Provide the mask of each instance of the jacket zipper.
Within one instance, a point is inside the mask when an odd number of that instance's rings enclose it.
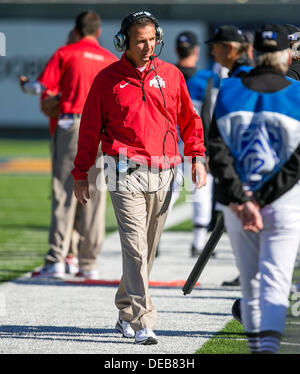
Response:
[[[144,101],[146,102],[146,99],[144,87],[144,83],[145,82],[141,81],[142,86],[143,100]]]
[[[146,98],[144,86],[144,80],[141,79],[137,71],[135,70],[137,69],[134,69],[139,81],[141,85],[142,91],[142,98],[144,102],[146,102]],[[146,78],[146,77],[151,71],[155,71],[154,70],[152,67],[148,72],[147,71],[144,78]]]

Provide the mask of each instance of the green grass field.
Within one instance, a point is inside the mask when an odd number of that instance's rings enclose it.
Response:
[[[244,330],[242,326],[239,322],[233,320],[228,322],[224,328],[220,331],[212,338],[205,343],[196,353],[199,354],[248,354],[249,352],[246,336]]]
[[[0,283],[17,277],[43,264],[43,259],[48,250],[48,231],[50,220],[51,192],[51,181],[50,174],[43,174],[39,175],[33,174],[0,174],[0,254],[1,258],[0,265]],[[50,157],[49,141],[19,140],[0,140],[0,159],[15,157]],[[115,217],[109,196],[107,194],[106,227],[107,234],[117,229]]]
[[[50,141],[46,140],[22,140],[0,139],[0,158],[11,157],[50,157]]]
[[[50,175],[46,174],[39,175],[35,174],[0,174],[0,283],[13,279],[42,265],[44,256],[48,250],[48,230],[50,221],[51,185]],[[236,321],[232,320],[219,332],[211,339],[206,342],[196,353],[200,354],[245,354],[249,353],[243,327]],[[5,140],[1,139],[0,144],[0,160],[15,157],[49,157],[49,141]],[[292,316],[291,309],[289,309],[285,339],[288,339],[299,344],[294,346],[284,345],[281,348],[282,353],[300,353],[299,328],[295,328],[299,322],[299,317]],[[116,222],[110,198],[108,193],[107,198],[106,223],[106,233],[109,234],[117,229]],[[176,231],[192,231],[192,221],[188,220],[170,229]],[[294,281],[300,280],[300,269],[295,269]],[[183,191],[177,204],[183,202],[186,196]],[[297,301],[291,301],[291,305]]]
[[[1,207],[0,214],[0,252],[1,256],[0,275],[0,282],[12,279],[25,272],[29,271],[42,264],[43,258],[47,250],[47,236],[49,224],[50,194],[50,176],[17,176],[1,175],[0,200]]]

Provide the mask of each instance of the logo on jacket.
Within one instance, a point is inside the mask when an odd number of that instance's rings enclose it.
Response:
[[[236,133],[236,156],[238,163],[236,166],[241,176],[243,181],[247,183],[252,190],[258,189],[266,178],[270,174],[277,169],[280,162],[279,156],[283,145],[281,139],[281,133],[279,127],[270,126],[268,122],[263,120],[256,123],[252,123],[248,126],[240,125],[236,127],[237,132]]]
[[[86,51],[85,53],[84,51],[84,58],[100,61],[103,61],[104,60],[104,56],[98,54],[92,53]]]
[[[122,88],[126,87],[129,83],[129,82],[124,83],[126,84],[120,84],[120,88]]]
[[[155,86],[153,87],[158,88],[162,87],[165,88],[165,82],[160,76],[156,75],[150,82],[150,87]]]

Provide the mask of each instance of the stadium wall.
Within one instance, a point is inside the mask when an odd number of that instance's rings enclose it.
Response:
[[[298,23],[295,18],[300,8],[300,4],[279,4],[275,6],[271,4],[245,4],[225,5],[188,3],[184,4],[125,4],[121,3],[113,4],[78,4],[69,2],[64,4],[38,3],[0,3],[0,35],[5,38],[5,53],[0,49],[0,87],[0,100],[1,104],[0,121],[0,135],[8,131],[20,131],[24,129],[47,130],[48,121],[39,111],[39,98],[23,94],[18,85],[18,75],[25,75],[34,80],[55,49],[65,43],[68,32],[73,26],[75,16],[80,12],[87,9],[92,9],[98,12],[102,18],[103,31],[99,41],[102,45],[118,55],[113,48],[112,37],[119,29],[121,19],[130,12],[139,9],[146,9],[155,14],[164,30],[165,45],[161,57],[170,62],[175,62],[174,41],[177,33],[183,30],[188,29],[195,31],[201,42],[206,40],[211,30],[220,24],[229,23],[248,29],[253,29],[261,23]],[[210,62],[209,57],[209,52],[206,45],[201,43],[201,56],[198,67],[207,68]]]

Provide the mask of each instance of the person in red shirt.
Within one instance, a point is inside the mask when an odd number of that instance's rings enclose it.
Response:
[[[49,126],[50,144],[51,155],[53,154],[55,145],[55,136],[59,114],[59,107],[60,91],[59,86],[53,91],[45,90],[41,96],[40,104],[40,108],[43,113],[48,119]],[[67,274],[76,274],[79,272],[78,253],[78,248],[79,234],[76,229],[78,227],[77,220],[80,218],[76,214],[74,223],[67,257],[65,259],[65,263],[66,267],[65,269]],[[72,28],[68,34],[68,38],[66,44],[74,43],[80,40],[80,35]]]
[[[71,173],[76,153],[80,120],[84,104],[90,88],[95,77],[100,71],[117,60],[117,57],[107,50],[100,46],[97,40],[100,34],[100,18],[95,12],[81,12],[76,18],[74,33],[78,36],[78,41],[59,48],[50,59],[45,68],[35,82],[29,82],[26,77],[20,77],[20,83],[24,92],[39,95],[46,91],[55,92],[59,86],[60,97],[59,102],[59,115],[53,140],[54,144],[54,150],[52,156],[53,191],[52,200],[52,212],[49,239],[50,249],[45,258],[45,264],[38,276],[65,277],[65,259],[69,249],[75,218],[77,216],[75,228],[79,234],[78,250],[80,275],[89,278],[96,278],[98,274],[97,258],[103,243],[105,228],[105,212],[106,196],[104,178],[104,174],[96,170],[96,164],[90,169],[89,176],[93,204],[86,208],[78,204],[73,192],[73,179]],[[98,169],[103,163],[102,156],[97,162]],[[96,187],[96,179],[100,185]],[[96,151],[99,157],[101,152]]]
[[[185,155],[193,159],[192,174],[197,189],[206,184],[205,155],[202,121],[193,108],[183,75],[178,68],[155,57],[154,52],[156,44],[163,44],[163,35],[156,19],[149,12],[141,11],[128,15],[122,22],[120,32],[115,36],[114,41],[117,51],[125,51],[120,60],[100,72],[95,79],[84,107],[79,135],[78,149],[72,173],[74,178],[74,194],[81,203],[87,206],[90,195],[87,173],[95,161],[100,141],[105,157],[107,183],[117,219],[122,248],[123,273],[115,300],[119,313],[116,329],[126,337],[134,337],[137,344],[157,344],[157,339],[154,331],[156,320],[156,310],[150,298],[148,287],[149,276],[168,211],[172,192],[171,185],[174,174],[174,166],[182,161],[177,146],[178,140],[176,126],[179,125],[180,134],[185,144]]]
[[[59,112],[60,90],[59,85],[55,89],[49,90],[45,90],[41,96],[40,104],[41,110],[49,120],[49,134],[52,140],[57,126]],[[66,43],[67,45],[73,43],[78,42],[81,38],[78,32],[73,29],[68,33],[68,37]]]

